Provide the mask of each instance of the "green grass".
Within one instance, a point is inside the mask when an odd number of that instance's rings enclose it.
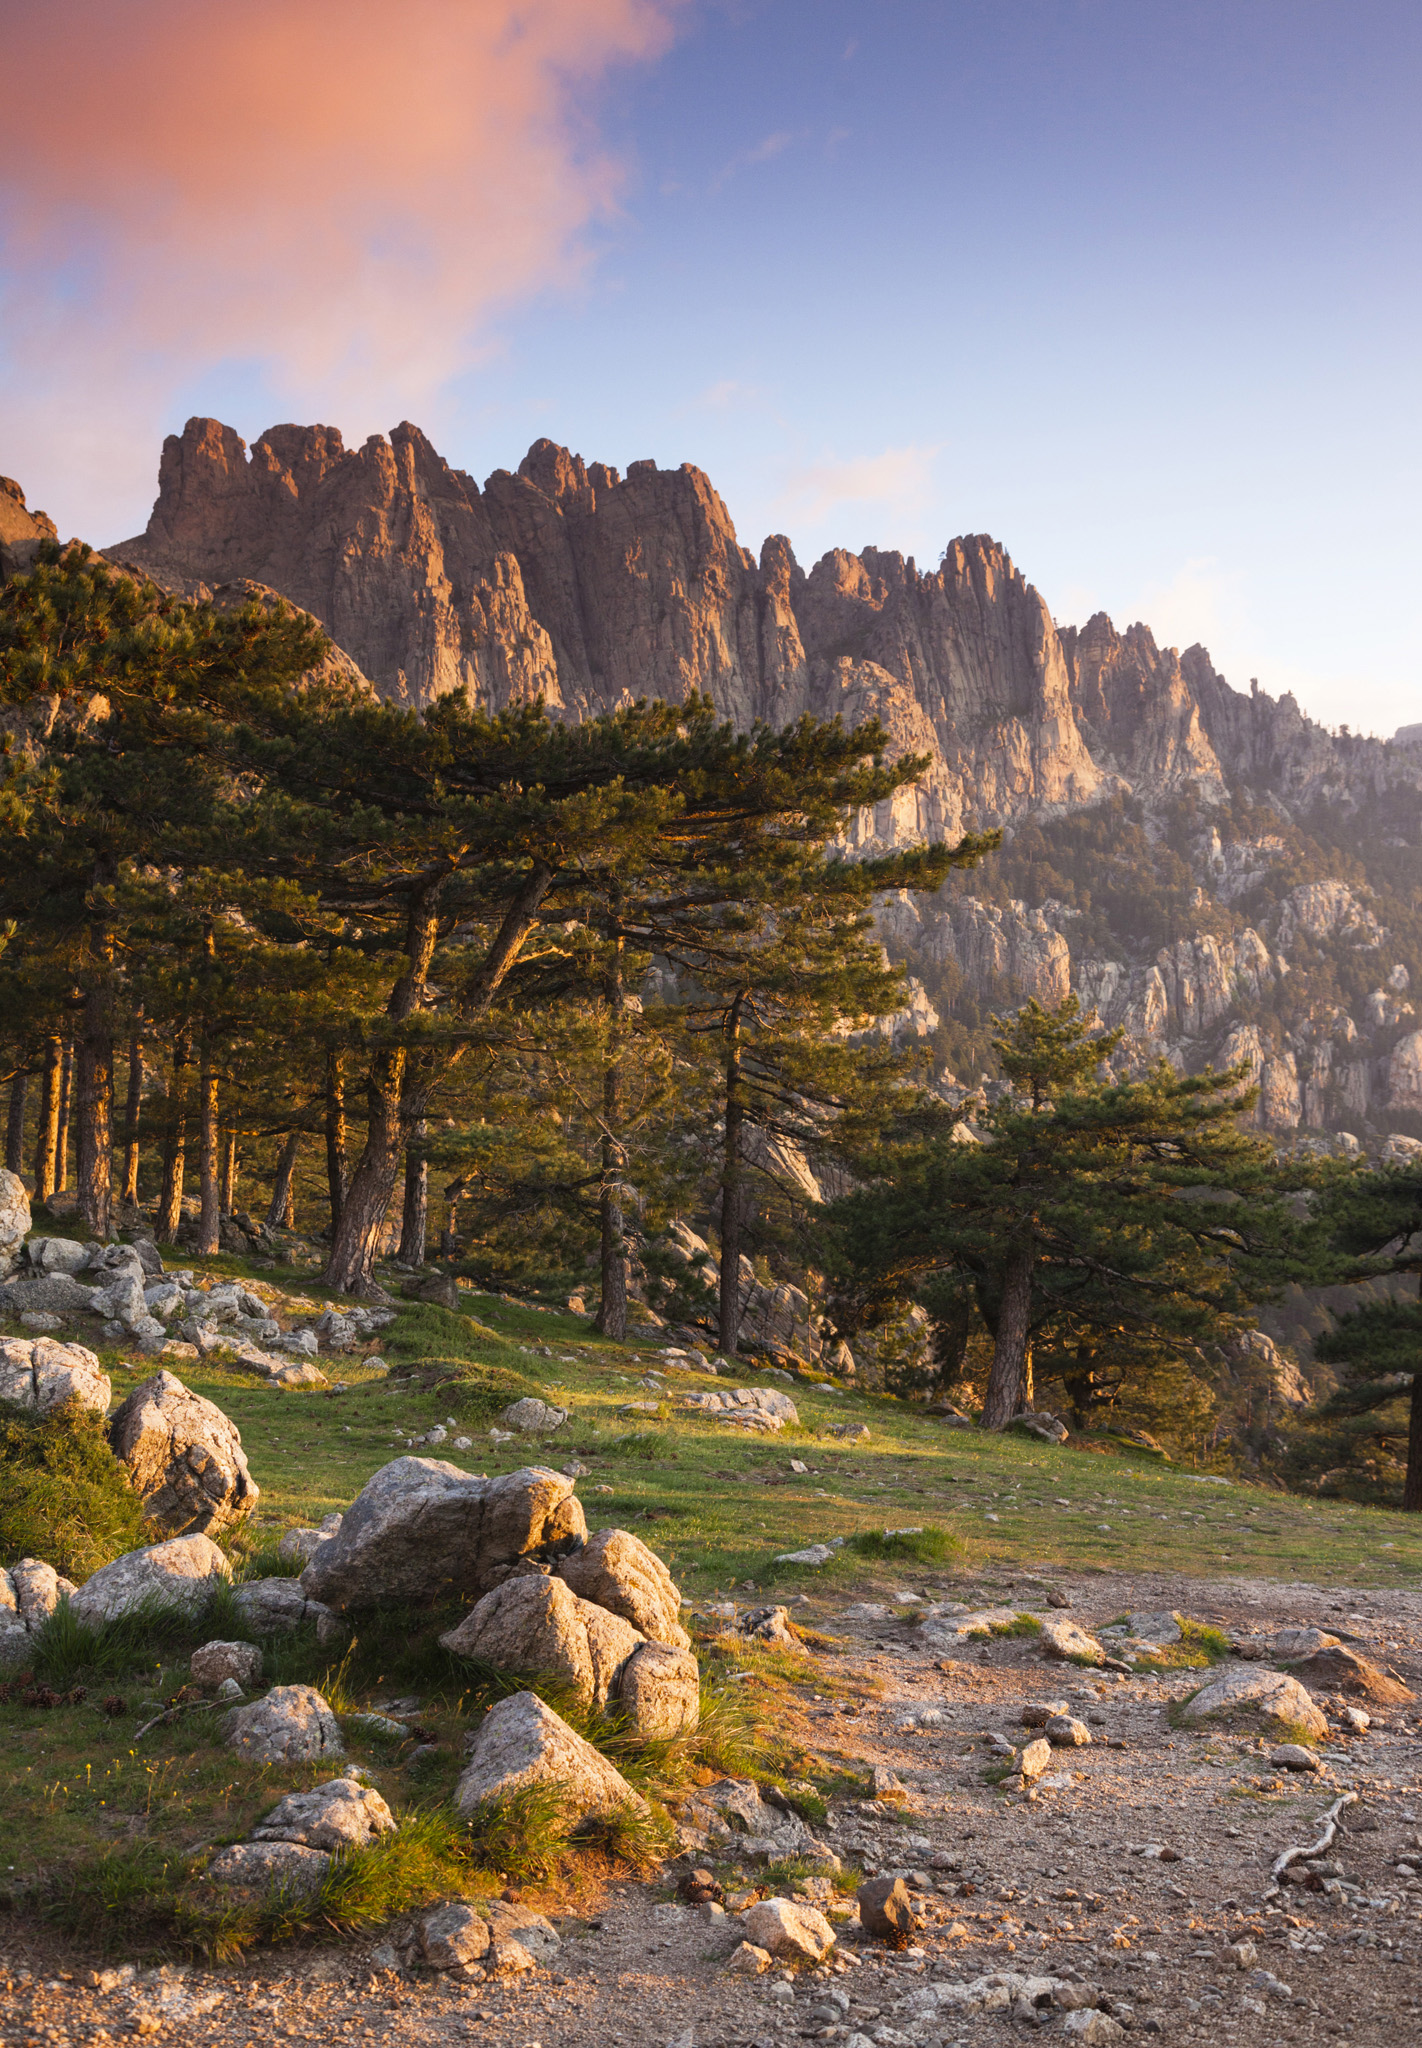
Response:
[[[1204,1668],[1219,1662],[1228,1656],[1230,1647],[1229,1637],[1217,1628],[1182,1618],[1180,1643],[1160,1645],[1153,1656],[1137,1659],[1132,1668],[1139,1673],[1158,1673],[1177,1669]]]
[[[791,1611],[807,1644],[831,1642],[808,1622],[820,1595],[890,1597],[899,1586],[1018,1606],[1024,1574],[1105,1567],[1216,1577],[1229,1572],[1352,1586],[1406,1583],[1422,1564],[1422,1529],[1404,1516],[1237,1483],[1220,1487],[1138,1455],[1051,1449],[1025,1437],[945,1430],[915,1408],[801,1379],[791,1389],[801,1419],[773,1438],[748,1438],[678,1404],[706,1378],[667,1370],[650,1426],[620,1414],[661,1356],[651,1344],[615,1346],[577,1319],[470,1293],[465,1316],[424,1304],[406,1306],[381,1343],[396,1371],[377,1378],[356,1357],[329,1360],[330,1389],[280,1391],[209,1360],[185,1363],[180,1376],[235,1420],[262,1496],[252,1520],[224,1540],[239,1578],[290,1571],[274,1554],[282,1531],[347,1507],[366,1480],[436,1422],[456,1421],[435,1455],[471,1472],[503,1473],[530,1463],[587,1465],[578,1488],[591,1527],[631,1527],[664,1556],[691,1600],[730,1593],[749,1604],[776,1579],[775,1554],[836,1536],[847,1539],[824,1570],[794,1572],[813,1604]],[[440,1753],[418,1772],[403,1762],[412,1746],[353,1731],[347,1744],[402,1819],[400,1834],[337,1865],[321,1895],[220,1904],[197,1874],[212,1844],[242,1838],[273,1799],[330,1772],[302,1767],[257,1771],[222,1747],[218,1715],[192,1710],[135,1740],[134,1729],[181,1688],[193,1642],[248,1634],[223,1588],[202,1618],[87,1633],[59,1617],[36,1643],[36,1671],[65,1701],[46,1711],[0,1695],[0,1818],[15,1866],[0,1869],[0,1894],[35,1903],[125,1953],[234,1953],[253,1942],[373,1923],[426,1897],[481,1891],[547,1860],[534,1817],[485,1816],[474,1831],[451,1808],[463,1732],[521,1680],[449,1657],[434,1638],[462,1609],[424,1616],[417,1632],[397,1610],[360,1615],[348,1653],[333,1657],[308,1630],[263,1644],[267,1681],[322,1684],[346,1714],[396,1694],[417,1694]],[[560,1857],[620,1856],[635,1866],[655,1849],[662,1806],[708,1772],[814,1784],[820,1798],[845,1786],[784,1734],[790,1706],[845,1693],[811,1653],[752,1644],[701,1630],[702,1723],[693,1737],[651,1746],[537,1685],[653,1802],[652,1821],[562,1843]],[[496,1444],[487,1428],[506,1400],[532,1390],[572,1410],[558,1432]],[[1162,1650],[1159,1668],[1205,1667],[1223,1652],[1223,1637],[1188,1623],[1183,1644]],[[294,1271],[183,1256],[194,1268],[266,1278],[319,1302],[325,1291]],[[154,1366],[96,1343],[120,1401]],[[844,1421],[867,1422],[871,1436],[851,1444],[828,1433]],[[765,1383],[749,1369],[731,1383]]]
[[[945,1430],[913,1407],[799,1380],[791,1390],[801,1421],[773,1438],[747,1438],[677,1405],[682,1392],[705,1389],[705,1377],[667,1371],[658,1399],[666,1418],[633,1426],[617,1410],[652,1393],[638,1383],[644,1367],[663,1363],[652,1345],[616,1346],[575,1318],[468,1292],[468,1315],[410,1303],[381,1341],[396,1370],[389,1380],[373,1378],[355,1361],[333,1360],[327,1368],[348,1389],[279,1391],[201,1360],[180,1375],[236,1420],[262,1496],[244,1546],[259,1551],[289,1526],[344,1508],[379,1465],[406,1451],[394,1432],[421,1433],[453,1414],[458,1425],[436,1454],[470,1471],[505,1472],[530,1461],[560,1465],[575,1457],[592,1468],[578,1488],[591,1526],[631,1526],[666,1557],[691,1598],[766,1583],[796,1568],[774,1568],[775,1553],[841,1535],[850,1540],[823,1573],[798,1570],[796,1584],[845,1586],[892,1568],[921,1574],[1110,1566],[1214,1577],[1233,1573],[1353,1585],[1396,1585],[1422,1567],[1422,1531],[1403,1515],[1241,1483],[1218,1487],[1125,1449],[1119,1456],[1050,1448],[1020,1436]],[[573,1410],[557,1434],[494,1445],[486,1432],[495,1401],[534,1390]],[[148,1374],[149,1360],[125,1372],[109,1349],[117,1399]],[[268,1276],[289,1292],[325,1299],[321,1288],[284,1269]],[[827,1435],[830,1424],[867,1421],[870,1439],[849,1445]],[[240,1260],[188,1261],[196,1267],[251,1271]],[[923,1537],[885,1537],[885,1529],[922,1523]],[[459,1428],[474,1440],[467,1453],[451,1448]],[[764,1377],[749,1369],[737,1380],[754,1385]],[[791,1457],[811,1468],[791,1474]]]
[[[143,1541],[143,1505],[129,1484],[128,1471],[109,1448],[103,1418],[73,1401],[44,1417],[6,1402],[0,1402],[0,1562],[10,1563],[31,1555],[54,1565],[61,1575],[81,1580],[98,1567]]]

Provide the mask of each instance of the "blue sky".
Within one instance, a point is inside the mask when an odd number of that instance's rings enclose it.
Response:
[[[707,469],[749,547],[784,530],[806,564],[831,545],[896,547],[930,565],[958,532],[992,532],[1066,622],[1101,607],[1180,646],[1201,638],[1234,684],[1292,690],[1316,717],[1381,732],[1422,717],[1417,603],[1419,86],[1422,15],[1415,6],[1066,0],[967,5],[954,0],[527,0],[419,0],[430,44],[397,95],[418,145],[422,80],[469,67],[477,107],[420,178],[380,164],[378,85],[400,17],[357,7],[369,69],[349,79],[349,147],[328,118],[310,162],[227,216],[223,164],[258,165],[247,127],[234,125],[214,175],[201,133],[176,133],[167,161],[119,128],[93,146],[124,203],[107,199],[102,174],[46,215],[36,175],[0,144],[0,227],[10,239],[0,282],[0,464],[69,529],[108,541],[144,523],[161,439],[193,411],[218,414],[250,439],[277,418],[326,419],[355,439],[413,416],[453,462],[481,477],[545,434],[619,467],[640,456]],[[135,10],[180,50],[193,13],[141,0]],[[317,31],[340,23],[325,0],[287,0]],[[275,131],[307,120],[296,92],[270,114]],[[227,259],[193,255],[195,217]],[[270,270],[242,271],[247,229]],[[362,228],[348,216],[370,154]],[[39,98],[50,56],[33,46]]]

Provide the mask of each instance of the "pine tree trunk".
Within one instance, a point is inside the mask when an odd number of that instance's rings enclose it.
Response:
[[[112,1111],[113,1039],[107,1023],[108,988],[104,984],[86,994],[84,1024],[76,1065],[76,1100],[78,1191],[81,1212],[94,1236],[107,1239],[112,1224]]]
[[[407,1125],[425,1116],[437,1077],[427,1070],[423,1086],[405,1098],[406,1052],[398,1045],[376,1056],[365,1084],[369,1108],[366,1141],[352,1177],[338,1222],[333,1223],[331,1251],[323,1277],[327,1285],[341,1292],[365,1293],[369,1289],[380,1236],[395,1191]],[[554,879],[553,870],[538,863],[528,874],[478,972],[467,983],[458,1010],[466,1022],[486,1013],[537,921],[537,913]],[[386,1006],[391,1023],[405,1023],[421,1004],[438,937],[438,921],[434,907],[438,885],[434,885],[411,906],[406,939],[406,967]]]
[[[723,1164],[720,1215],[719,1348],[728,1358],[736,1355],[740,1324],[740,1263],[743,1174],[742,1148],[744,1113],[742,1086],[740,1024],[744,997],[738,995],[730,1006],[725,1023],[724,1108]]]
[[[66,1041],[64,1045],[60,1082],[55,1164],[56,1186],[59,1191],[67,1190],[69,1182],[69,1136],[73,1090],[74,1055],[72,1042]]]
[[[342,1054],[332,1051],[327,1054],[325,1126],[326,1162],[332,1240],[334,1244],[341,1223],[348,1185],[346,1105]]]
[[[200,1134],[199,1138],[200,1212],[197,1249],[200,1255],[211,1256],[220,1250],[219,1196],[220,1192],[219,1132],[218,1124],[219,1092],[218,1076],[211,1064],[208,1048],[204,1045],[199,1084]]]
[[[62,1046],[59,1037],[51,1037],[46,1043],[39,1125],[37,1136],[34,1177],[36,1201],[44,1202],[55,1191],[56,1182],[62,1060]]]
[[[7,1170],[18,1176],[23,1174],[25,1121],[28,1074],[23,1068],[12,1079],[7,1121],[6,1164]]]
[[[126,1204],[137,1206],[138,1198],[139,1135],[141,1115],[143,1070],[142,1059],[142,1043],[138,1032],[134,1031],[130,1038],[128,1053],[128,1073],[125,1108],[124,1133],[124,1162],[121,1198]]]
[[[182,1220],[187,1126],[187,1071],[190,1057],[191,1039],[185,1026],[179,1031],[174,1045],[164,1143],[162,1184],[155,1222],[155,1235],[159,1243],[176,1243]]]
[[[294,1204],[294,1173],[301,1135],[300,1131],[292,1131],[287,1136],[280,1150],[266,1221],[269,1228],[282,1226],[290,1229]]]
[[[626,1337],[628,1300],[628,1262],[622,1194],[626,1154],[616,1135],[621,1126],[621,1068],[614,1060],[604,1074],[604,1131],[602,1139],[602,1183],[599,1195],[601,1299],[595,1327],[605,1336],[621,1343]]]
[[[1035,1251],[1031,1240],[1013,1246],[1006,1268],[993,1357],[984,1403],[982,1428],[1000,1430],[1020,1411],[1026,1378]]]
[[[1422,1371],[1414,1373],[1410,1403],[1408,1453],[1402,1505],[1405,1512],[1422,1512]],[[1422,1295],[1422,1279],[1419,1279],[1419,1295]]]
[[[621,1343],[626,1337],[628,1297],[628,1261],[623,1200],[626,1152],[621,1139],[623,1110],[619,1038],[624,994],[622,976],[623,941],[616,941],[613,966],[605,991],[612,1018],[612,1031],[603,1089],[603,1130],[601,1142],[601,1184],[599,1194],[601,1295],[595,1326],[603,1335]]]
[[[422,1117],[415,1125],[412,1134],[414,1141],[406,1150],[401,1236],[397,1256],[401,1263],[414,1267],[425,1263],[428,1222],[428,1162],[422,1150],[422,1143],[427,1133],[427,1121]]]
[[[221,1149],[221,1180],[219,1206],[221,1215],[231,1216],[234,1212],[236,1201],[238,1158],[237,1151],[237,1133],[229,1129],[223,1137]]]

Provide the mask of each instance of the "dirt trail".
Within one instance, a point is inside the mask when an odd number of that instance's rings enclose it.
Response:
[[[903,1620],[846,1615],[851,1599],[813,1596],[798,1614],[844,1640],[815,1657],[796,1732],[825,1761],[861,1772],[882,1763],[904,1783],[907,1805],[836,1799],[823,1835],[844,1859],[908,1874],[924,1926],[904,1954],[846,1936],[830,1969],[798,1977],[727,1978],[723,1960],[741,1935],[669,1900],[670,1885],[617,1884],[565,1923],[557,1967],[505,1983],[402,1974],[378,1939],[258,1957],[228,1969],[146,1972],[104,1990],[89,1980],[118,1961],[63,1946],[46,1929],[16,1918],[0,1924],[0,1967],[7,1977],[0,2040],[46,2047],[138,2037],[195,2043],[476,2041],[494,2048],[716,2048],[820,2038],[846,2048],[1001,2043],[1015,2024],[1066,2041],[1091,2042],[1083,2014],[929,2007],[924,1988],[1006,1972],[1069,1980],[1098,1994],[1116,2027],[1154,2039],[1273,2048],[1333,2039],[1379,2048],[1422,2038],[1422,1875],[1422,1833],[1422,1718],[1418,1706],[1374,1708],[1371,1730],[1329,1738],[1323,1772],[1299,1777],[1270,1766],[1267,1741],[1177,1731],[1169,1707],[1201,1680],[1185,1670],[1152,1682],[1047,1663],[1029,1637],[935,1651]],[[1072,1619],[1100,1627],[1122,1611],[1174,1608],[1237,1636],[1309,1622],[1333,1629],[1422,1695],[1422,1594],[1095,1573],[1051,1576],[1070,1593]],[[1049,1785],[1030,1801],[985,1782],[991,1733],[1021,1744],[1020,1706],[1054,1698],[1090,1727],[1091,1746],[1056,1752]],[[1269,1867],[1280,1849],[1316,1839],[1316,1818],[1344,1789],[1357,1792],[1332,1855],[1355,1892],[1272,1886]],[[953,1598],[1021,1599],[1047,1575],[1001,1574],[994,1583],[935,1581]],[[869,1678],[878,1688],[869,1700],[837,1696]],[[939,1725],[906,1726],[925,1707],[939,1710]],[[1228,1948],[1247,1941],[1258,1951],[1240,1967]],[[560,1901],[522,1895],[555,1916]]]

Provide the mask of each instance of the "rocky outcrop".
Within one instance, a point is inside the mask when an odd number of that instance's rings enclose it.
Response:
[[[230,1577],[230,1564],[220,1549],[206,1535],[192,1534],[127,1553],[96,1571],[70,1599],[74,1617],[91,1628],[133,1614],[178,1612],[190,1616],[199,1612],[222,1581]]]
[[[62,1343],[48,1336],[35,1339],[0,1338],[0,1398],[44,1414],[72,1401],[101,1415],[107,1412],[111,1398],[111,1382],[96,1354],[81,1345]]]
[[[557,1789],[568,1822],[625,1808],[645,1813],[645,1802],[602,1754],[580,1736],[534,1693],[518,1693],[496,1703],[478,1725],[468,1766],[456,1785],[454,1800],[458,1812],[469,1817],[482,1806],[508,1797],[528,1786],[546,1785]]]
[[[128,1468],[133,1486],[143,1499],[149,1521],[170,1534],[215,1533],[244,1521],[254,1509],[260,1493],[250,1474],[238,1430],[216,1405],[186,1388],[174,1374],[161,1370],[133,1391],[114,1416],[109,1432],[111,1447]]]
[[[553,1558],[582,1544],[587,1527],[570,1478],[542,1467],[525,1468],[490,1480],[468,1474],[445,1461],[404,1456],[379,1469],[345,1513],[338,1531],[315,1551],[299,1582],[307,1597],[337,1609],[375,1605],[387,1600],[433,1601],[466,1595],[478,1598],[501,1582],[522,1558]]]

